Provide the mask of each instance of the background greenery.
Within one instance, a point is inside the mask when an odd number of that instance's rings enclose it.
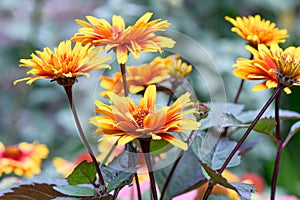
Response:
[[[296,0],[275,1],[247,0],[242,1],[228,0],[219,1],[215,0],[206,1],[202,0],[106,0],[63,0],[0,0],[0,118],[0,127],[1,141],[6,145],[14,144],[24,141],[31,142],[36,140],[47,145],[50,150],[50,156],[43,166],[44,171],[41,176],[55,176],[54,169],[51,163],[53,156],[60,156],[71,160],[78,152],[83,151],[63,89],[59,86],[46,80],[38,81],[29,87],[23,83],[13,86],[13,81],[25,75],[27,69],[18,68],[19,58],[29,58],[31,53],[38,49],[57,46],[60,41],[70,38],[80,28],[73,19],[83,19],[87,15],[91,15],[111,21],[112,15],[120,15],[125,19],[126,23],[131,24],[146,11],[154,11],[154,18],[168,19],[172,25],[171,29],[185,34],[195,40],[204,47],[222,75],[225,86],[227,101],[231,102],[236,91],[240,80],[232,75],[232,65],[237,57],[248,57],[248,53],[244,48],[245,42],[229,29],[233,26],[223,18],[227,15],[231,17],[259,14],[263,17],[276,23],[278,27],[288,29],[290,36],[283,46],[300,45],[300,2]],[[262,138],[257,147],[244,157],[242,166],[232,170],[239,175],[248,172],[254,172],[264,177],[265,181],[269,184],[271,179],[275,150],[275,146],[269,139],[257,134],[252,134],[252,138]],[[296,135],[284,151],[282,158],[278,184],[283,192],[300,196],[300,161],[299,157],[300,149],[300,136]],[[75,91],[79,114],[86,133],[94,132],[94,128],[87,121],[93,114],[93,100],[97,97],[98,79],[100,72],[93,72],[90,79],[80,79],[80,84],[76,84]],[[246,82],[246,87],[243,92],[240,102],[246,105],[246,109],[259,109],[269,95],[271,91],[263,91],[252,94],[251,89],[255,83]],[[292,94],[288,95],[283,94],[282,108],[300,112],[299,100],[300,90],[295,87]],[[197,96],[204,101],[210,101],[209,97],[206,92],[202,93],[198,91]],[[283,134],[289,130],[290,122],[284,124]],[[88,134],[92,145],[96,146],[96,142],[90,134]]]

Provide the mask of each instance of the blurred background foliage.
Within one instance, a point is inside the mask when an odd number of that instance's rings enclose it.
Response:
[[[79,27],[73,20],[78,19],[85,19],[85,15],[91,15],[111,21],[112,15],[121,15],[129,26],[146,11],[154,12],[153,19],[157,18],[166,19],[172,24],[170,29],[183,33],[197,41],[206,51],[217,67],[222,76],[225,87],[227,101],[232,102],[240,80],[232,75],[232,65],[237,57],[249,57],[248,53],[244,48],[245,42],[229,29],[233,26],[223,18],[227,15],[231,17],[259,14],[264,18],[275,22],[279,28],[284,28],[288,29],[290,36],[283,47],[300,45],[300,2],[296,0],[246,0],[242,1],[230,0],[212,0],[208,1],[200,0],[71,0],[0,0],[0,119],[1,141],[6,145],[14,144],[24,141],[31,142],[36,140],[47,145],[50,150],[50,158],[43,164],[44,172],[40,175],[50,177],[57,176],[51,163],[53,156],[59,156],[71,160],[79,152],[84,151],[77,134],[63,88],[46,80],[39,80],[29,87],[24,83],[13,86],[12,81],[25,76],[27,69],[18,67],[20,58],[30,58],[30,54],[45,47],[53,48],[61,41],[69,38],[76,32]],[[275,144],[267,138],[256,133],[251,135],[252,138],[261,138],[260,142],[255,149],[245,156],[241,166],[233,169],[238,175],[248,172],[254,172],[264,177],[267,183],[270,183],[275,155]],[[284,150],[278,184],[282,191],[300,197],[300,161],[299,157],[300,149],[300,136],[296,135]],[[95,129],[87,121],[93,114],[93,100],[98,97],[97,89],[99,73],[93,72],[90,79],[79,78],[80,84],[75,84],[75,100],[82,123],[92,145],[96,148],[96,142],[90,134]],[[253,93],[251,89],[255,83],[246,82],[240,102],[246,105],[246,109],[259,109],[270,95],[270,91],[264,91]],[[283,94],[282,108],[300,112],[299,99],[300,95],[299,88],[294,87],[292,94],[288,95]],[[201,101],[209,101],[210,99],[206,92],[196,92]],[[283,134],[288,131],[291,122],[284,122]],[[216,82],[217,87],[221,83]],[[198,85],[194,81],[193,85]]]

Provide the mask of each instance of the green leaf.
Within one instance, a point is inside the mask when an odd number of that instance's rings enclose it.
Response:
[[[170,143],[164,140],[152,140],[150,144],[151,154],[154,155],[158,155],[165,152],[169,150],[173,147]]]
[[[207,165],[204,163],[200,162],[202,166],[212,180],[216,183],[224,187],[235,190],[243,199],[250,200],[251,194],[251,193],[255,192],[255,190],[253,186],[249,184],[244,183],[240,183],[236,182],[232,183],[228,182],[226,178],[225,178],[220,174],[216,171],[212,169]]]
[[[208,112],[208,116],[204,119],[201,120],[201,123],[200,130],[204,130],[208,128],[213,127],[219,126],[224,119],[223,113],[228,113],[232,115],[237,115],[241,113],[245,106],[241,104],[227,103],[211,102],[207,102],[209,103],[205,103],[209,108],[210,106],[210,111]]]
[[[95,196],[95,192],[94,188],[82,186],[68,185],[64,185],[66,186],[56,186],[53,188],[57,191],[62,193],[66,195],[73,196],[83,197],[90,196]]]
[[[237,142],[229,140],[228,138],[221,138],[217,144],[212,156],[211,165],[212,169],[217,169],[221,168],[223,164],[226,160],[227,158],[235,147],[237,143]],[[241,156],[239,155],[239,151],[237,151],[227,166],[228,167],[233,167],[239,165],[241,161]]]
[[[224,115],[223,113],[224,120],[222,126],[223,127],[247,127],[247,125],[243,123],[243,122],[239,120],[232,114],[225,113]]]
[[[256,191],[254,187],[253,186],[253,185],[245,183],[237,182],[230,182],[230,184],[236,188],[236,190],[241,197],[245,199],[250,199],[251,197],[251,193],[254,193]]]
[[[133,173],[125,172],[121,172],[113,179],[112,180],[107,186],[108,193],[109,192],[110,192],[117,188],[117,187],[121,187],[127,185],[131,183],[134,175]]]
[[[263,118],[261,119],[260,119],[254,127],[253,130],[258,131],[256,132],[262,133],[268,135],[272,135],[273,133],[274,128],[275,128],[277,123],[276,122],[274,118]]]
[[[220,139],[218,135],[212,135],[214,134],[210,132],[206,133],[202,132],[196,136],[192,145],[192,148],[195,152],[198,157],[198,159],[205,163],[209,166],[214,169],[219,169],[223,164],[233,149],[236,145],[236,141],[232,141],[227,138],[221,138]],[[238,151],[234,156],[228,165],[228,167],[231,167],[239,165],[241,159]]]
[[[197,160],[197,157],[191,149],[184,152],[174,172],[164,196],[164,199],[169,199],[181,194],[192,190],[198,187],[207,181],[206,177],[202,173],[201,166]],[[167,176],[168,176],[173,165],[173,163],[165,167],[154,171],[156,182],[161,192],[163,187],[165,183]]]
[[[298,121],[292,125],[289,132],[287,137],[286,138],[285,143],[289,143],[288,142],[296,133],[300,131],[300,121]]]
[[[120,155],[115,158],[114,159],[108,166],[104,166],[100,169],[103,171],[103,176],[106,182],[108,182],[107,188],[109,192],[119,187],[122,187],[131,183],[135,172],[137,171],[136,165],[139,157],[137,153],[127,151],[123,151]]]
[[[268,135],[272,135],[273,133],[273,131],[277,124],[274,118],[270,118],[269,116],[268,118],[264,117],[266,118],[261,118],[256,124],[253,129],[254,130],[260,133],[262,133]],[[224,121],[222,126],[225,127],[236,127],[243,128],[247,128],[251,125],[248,123],[244,123],[236,118],[234,115],[225,113],[227,114],[224,114]]]
[[[108,166],[115,169],[119,171],[132,172],[136,171],[136,165],[139,158],[139,157],[138,153],[126,151],[123,151],[123,152],[112,160],[112,161]]]
[[[82,161],[73,171],[67,178],[68,181],[70,185],[74,185],[88,183],[94,183],[94,182],[96,179],[96,170],[93,163],[92,162]]]
[[[292,119],[300,119],[300,113],[293,111],[280,109],[279,112],[279,116],[281,120]],[[260,110],[252,110],[243,112],[239,115],[239,119],[244,122],[247,123],[253,121],[253,120],[257,114],[258,114]],[[269,109],[263,114],[262,118],[273,118],[275,117],[274,113],[275,113],[274,109]]]

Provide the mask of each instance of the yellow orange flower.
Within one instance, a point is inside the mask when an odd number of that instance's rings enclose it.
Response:
[[[41,167],[42,159],[44,159],[48,156],[49,150],[45,145],[35,142],[31,144],[29,143],[23,142],[17,145],[7,146],[5,147],[0,141],[0,177],[3,173],[8,174],[13,173],[19,176],[31,177],[35,174],[39,174],[41,171]]]
[[[240,200],[240,198],[237,192],[231,189],[225,188],[221,186],[217,185],[213,188],[211,194],[215,194],[224,195],[228,197],[232,200]],[[223,174],[222,172],[222,176],[228,180],[230,182],[238,182],[240,181],[238,177],[234,174],[227,170],[224,170]],[[198,190],[198,195],[196,199],[195,197],[195,200],[202,199],[203,196],[205,192],[207,187],[208,187],[208,183],[204,183],[206,184],[201,185]]]
[[[164,65],[155,61],[155,58],[151,63],[138,66],[130,66],[126,67],[127,73],[126,78],[130,93],[135,94],[141,91],[145,90],[146,87],[150,85],[155,84],[161,83],[169,79],[169,72],[168,68]],[[123,95],[124,93],[122,81],[122,75],[119,71],[113,75],[113,78],[104,76],[100,77],[101,83],[100,81],[100,86],[107,90],[99,94],[102,96],[107,96],[107,92],[113,92],[119,95]]]
[[[158,57],[152,60],[149,64],[145,64],[138,66],[129,66],[126,68],[127,72],[126,79],[127,77],[127,84],[129,88],[129,93],[135,94],[141,91],[145,90],[146,87],[153,84],[158,84],[164,82],[168,80],[172,82],[182,82],[182,79],[186,77],[190,73],[192,69],[192,65],[189,65],[181,60],[179,54],[173,54],[175,55],[168,56],[164,58]],[[107,92],[113,92],[119,95],[125,94],[124,93],[122,81],[122,73],[118,72],[111,77],[103,76],[100,79],[100,86],[107,90],[101,93],[100,92],[100,96],[107,96]]]
[[[100,93],[100,96],[107,96],[107,92],[114,92],[115,94],[122,95],[124,94],[124,87],[122,81],[122,73],[120,72],[115,72],[117,73],[113,74],[113,77],[105,76],[101,76],[100,79],[100,86],[106,90]],[[127,74],[126,77],[128,77]]]
[[[171,48],[174,46],[175,42],[171,39],[167,37],[154,35],[156,32],[161,31],[169,27],[170,24],[165,20],[158,19],[151,21],[149,21],[153,14],[154,13],[148,12],[141,16],[135,24],[126,28],[125,23],[122,17],[114,15],[112,18],[112,26],[108,21],[104,19],[99,19],[95,17],[91,16],[86,16],[88,22],[81,20],[76,20],[77,23],[84,27],[79,29],[72,39],[73,41],[77,41],[81,42],[85,44],[91,44],[97,46],[102,46],[107,51],[113,50],[116,52],[117,58],[118,63],[123,64],[128,60],[128,55],[130,51],[136,60],[139,56],[140,52],[162,52],[162,48]]]
[[[20,65],[25,67],[32,68],[31,70],[27,72],[27,75],[33,75],[28,77],[17,80],[13,83],[16,84],[22,81],[27,81],[27,84],[31,85],[35,81],[39,79],[48,78],[56,81],[62,85],[72,85],[76,80],[77,76],[84,76],[89,77],[88,72],[94,70],[106,68],[110,68],[110,66],[103,63],[111,59],[109,56],[100,56],[98,55],[102,50],[89,45],[84,46],[80,43],[76,43],[73,49],[70,40],[65,41],[61,42],[58,47],[54,48],[54,53],[48,48],[44,48],[44,52],[36,51],[36,55],[34,54],[31,55],[31,59],[20,59]]]
[[[86,161],[91,162],[92,160],[92,159],[89,154],[90,153],[84,153],[80,154],[75,158],[73,162],[71,162],[60,157],[54,157],[53,159],[53,163],[56,168],[56,171],[64,175],[64,177],[68,177],[79,163],[86,160]]]
[[[291,93],[290,87],[294,85],[299,85],[300,77],[300,47],[289,47],[283,50],[277,44],[271,45],[269,49],[266,45],[260,44],[257,50],[250,46],[245,47],[253,54],[253,59],[251,60],[243,58],[238,58],[236,64],[232,65],[237,68],[233,72],[234,75],[243,79],[248,80],[265,80],[264,82],[257,85],[253,88],[253,91],[257,91],[269,88],[274,88],[277,86],[278,82],[285,86],[285,91],[287,94]]]
[[[227,16],[226,15],[225,20],[229,21],[234,27],[231,30],[236,33],[245,40],[252,46],[255,47],[259,44],[266,44],[264,45],[269,46],[272,44],[276,44],[285,42],[285,39],[289,36],[286,29],[277,29],[275,23],[271,22],[268,20],[262,19],[260,15],[254,15],[256,16],[240,17],[236,17],[236,19],[231,18]]]
[[[112,104],[111,106],[105,104],[99,101],[95,101],[96,107],[95,112],[103,115],[90,118],[90,122],[97,127],[95,135],[101,135],[103,134],[113,136],[120,136],[118,143],[120,145],[125,144],[137,138],[151,138],[155,140],[163,139],[176,146],[185,150],[186,150],[188,145],[173,135],[172,132],[179,132],[187,130],[197,130],[200,124],[191,118],[186,118],[184,117],[190,114],[197,113],[195,108],[190,108],[194,104],[190,99],[190,94],[188,93],[181,96],[170,106],[166,106],[156,110],[156,87],[153,85],[149,85],[146,90],[138,105],[135,104],[131,98],[119,96],[111,92],[108,95]]]

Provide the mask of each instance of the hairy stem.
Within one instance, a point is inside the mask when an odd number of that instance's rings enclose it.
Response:
[[[282,139],[280,131],[280,119],[279,115],[280,101],[280,95],[278,95],[275,99],[275,119],[277,124],[276,125],[276,130],[277,148],[277,152],[274,167],[272,179],[271,190],[271,200],[275,200],[276,189],[277,181],[279,170],[281,155],[282,155],[283,145]]]
[[[225,161],[222,166],[219,170],[217,170],[220,174],[224,171],[229,163],[240,147],[244,142],[250,133],[253,129],[256,124],[262,116],[273,101],[277,96],[281,94],[281,93],[284,88],[284,86],[279,84],[276,88],[274,92],[267,102],[265,104],[256,117],[246,131],[242,137],[238,142],[234,149],[232,150],[230,154]],[[213,188],[215,184],[214,182],[212,185],[211,183],[207,189],[208,193],[207,196],[208,197],[210,192]],[[208,198],[203,198],[203,200],[205,200]],[[207,193],[206,191],[205,193]]]
[[[100,168],[93,152],[85,136],[79,119],[76,109],[73,99],[72,90],[72,86],[64,86],[65,91],[67,95],[71,108],[75,122],[75,123],[77,127],[80,138],[88,152],[92,159],[92,161],[93,163],[99,178],[100,188],[102,188],[105,190],[102,192],[107,193],[106,188],[103,176],[102,175]]]
[[[149,179],[150,177],[151,190],[153,198],[153,200],[158,200],[156,188],[156,185],[153,170],[151,158],[150,151],[150,147],[151,139],[147,139],[141,138],[143,139],[139,139],[140,143],[143,153],[146,163],[148,169]]]

